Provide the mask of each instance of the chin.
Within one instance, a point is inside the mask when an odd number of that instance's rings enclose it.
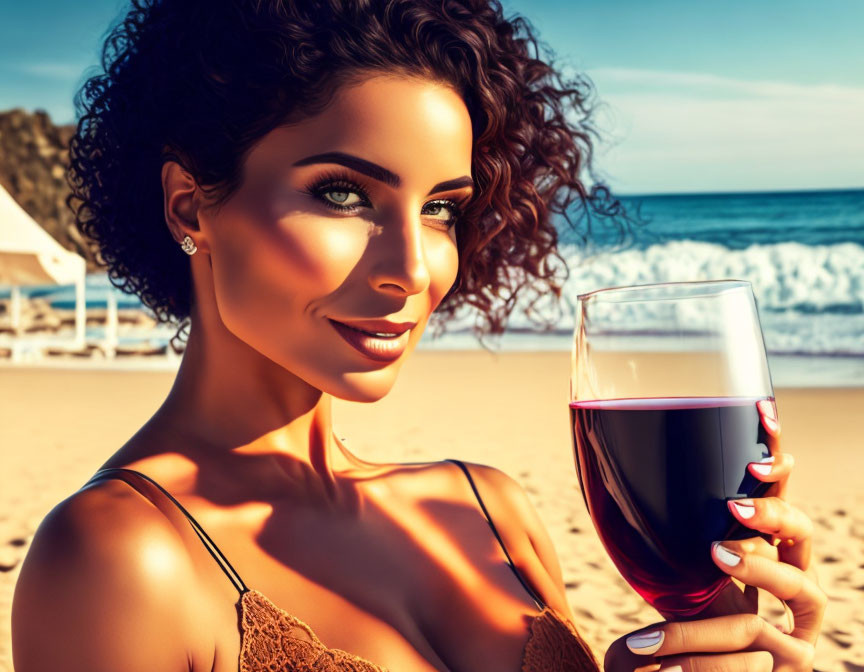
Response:
[[[323,390],[332,396],[347,401],[366,403],[372,403],[380,400],[390,392],[395,382],[404,357],[383,368],[370,371],[345,373],[339,382],[330,389]]]

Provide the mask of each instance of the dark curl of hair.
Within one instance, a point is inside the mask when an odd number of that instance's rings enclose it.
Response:
[[[478,188],[457,226],[459,276],[433,316],[436,335],[465,303],[476,308],[483,324],[475,325],[475,335],[502,333],[519,293],[528,288],[535,293],[525,315],[550,291],[558,300],[569,270],[557,250],[558,234],[549,213],[560,213],[584,242],[593,216],[622,214],[621,203],[596,179],[589,189],[581,176],[591,173],[592,140],[597,135],[590,123],[592,84],[582,75],[565,81],[551,63],[551,51],[543,44],[546,60],[539,58],[538,41],[524,17],[504,18],[499,0],[223,0],[133,0],[126,16],[108,32],[102,51],[102,74],[88,78],[74,98],[79,124],[70,145],[68,206],[74,210],[78,227],[116,287],[139,296],[160,322],[182,323],[171,345],[189,325],[192,290],[188,257],[171,236],[164,219],[161,167],[167,159],[179,162],[218,207],[241,185],[243,161],[256,141],[276,127],[297,122],[323,111],[339,87],[378,73],[420,76],[454,87],[468,107],[473,129],[472,173]],[[588,226],[580,234],[567,209]],[[559,279],[552,257],[561,261],[565,276]]]

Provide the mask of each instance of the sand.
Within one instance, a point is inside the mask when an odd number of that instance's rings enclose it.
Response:
[[[373,405],[334,401],[336,431],[358,454],[371,460],[420,461],[453,457],[490,464],[506,471],[524,486],[552,536],[562,564],[569,597],[581,631],[600,657],[608,644],[622,634],[660,619],[623,581],[604,552],[582,502],[572,458],[567,409],[569,353],[508,353],[419,351],[407,361],[391,394]],[[0,672],[12,671],[9,617],[13,588],[33,533],[44,515],[59,501],[75,491],[116,448],[126,441],[160,404],[174,379],[171,372],[91,370],[0,367]],[[864,672],[864,455],[861,424],[864,388],[824,389],[778,389],[776,394],[783,431],[783,449],[797,458],[789,498],[815,520],[814,560],[830,602],[817,648],[817,671]],[[780,619],[776,603],[766,599],[765,617]]]

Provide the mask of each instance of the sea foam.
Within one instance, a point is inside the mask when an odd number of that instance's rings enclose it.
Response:
[[[864,247],[856,243],[842,243],[830,245],[807,245],[795,242],[753,245],[737,250],[713,243],[677,240],[638,249],[619,251],[605,251],[589,256],[578,246],[564,245],[560,251],[571,273],[564,286],[560,305],[551,297],[543,297],[535,306],[537,317],[533,322],[524,313],[530,296],[520,297],[509,320],[508,329],[514,331],[539,331],[538,322],[548,323],[551,332],[562,334],[573,329],[573,313],[577,295],[608,287],[682,281],[732,279],[746,280],[751,283],[757,300],[767,348],[770,352],[793,354],[864,354]],[[470,330],[476,319],[474,311],[464,310],[448,328],[450,332]]]

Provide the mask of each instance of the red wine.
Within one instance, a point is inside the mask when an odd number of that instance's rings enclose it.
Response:
[[[712,541],[759,536],[757,532],[738,523],[727,509],[727,500],[762,495],[772,484],[759,481],[747,471],[747,464],[769,456],[772,437],[763,424],[763,412],[777,418],[773,398],[651,398],[574,402],[570,404],[577,469],[584,499],[601,541],[621,574],[644,599],[664,613],[683,617],[696,615],[715,598],[730,579],[714,563],[709,552]]]

